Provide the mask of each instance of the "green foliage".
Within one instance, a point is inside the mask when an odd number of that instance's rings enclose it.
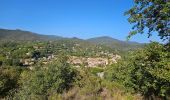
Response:
[[[66,53],[78,56],[96,56],[96,54],[102,51],[106,52],[104,53],[110,52],[119,53],[119,51],[123,51],[121,53],[126,51],[129,50],[136,50],[136,48],[144,47],[143,46],[143,44],[138,43],[134,42],[122,41],[109,37],[104,36],[102,37],[98,37],[85,40],[80,39],[76,38],[64,38],[56,36],[52,36],[36,34],[31,32],[19,30],[14,30],[0,29],[0,40],[3,44],[3,42],[7,42],[7,43],[0,45],[1,48],[7,47],[11,47],[9,48],[4,48],[8,51],[13,51],[11,57],[16,58],[16,57],[21,58],[30,58],[30,56],[24,54],[28,52],[29,52],[33,53],[35,48],[34,49],[32,45],[39,47],[38,49],[42,48],[41,49],[39,52],[41,52],[41,56],[46,56],[47,54],[48,53],[53,54],[57,54],[64,51]],[[104,54],[101,56],[105,56]]]
[[[8,99],[41,100],[61,98],[64,99],[76,98],[96,99],[126,99],[130,98],[130,100],[135,97],[133,95],[129,94],[124,91],[124,87],[119,83],[124,82],[125,86],[129,80],[127,77],[127,71],[121,72],[122,76],[115,71],[114,73],[109,73],[111,74],[108,79],[113,79],[112,75],[118,75],[114,77],[114,82],[110,82],[110,81],[99,78],[96,74],[104,71],[104,68],[89,68],[81,67],[76,70],[70,66],[67,62],[69,56],[75,56],[79,57],[80,56],[85,58],[92,57],[99,57],[110,58],[109,54],[121,53],[116,48],[121,47],[118,49],[124,48],[125,46],[130,48],[132,47],[136,48],[141,44],[128,42],[128,43],[112,39],[113,43],[109,44],[109,42],[107,38],[100,42],[106,42],[107,46],[95,43],[91,43],[88,41],[75,38],[71,39],[64,39],[53,41],[41,41],[40,37],[36,34],[32,34],[32,33],[19,30],[14,31],[0,30],[4,32],[10,32],[7,35],[7,39],[11,38],[12,42],[6,41],[1,41],[0,44],[0,66],[11,66],[9,71],[3,68],[1,76],[2,81],[1,81],[0,85],[2,95],[0,95],[3,98]],[[17,67],[23,68],[25,70],[17,72]],[[28,37],[32,35],[32,38],[28,38],[27,41],[21,41],[26,38],[24,37]],[[108,45],[115,45],[114,49],[109,47]],[[128,63],[121,63],[126,66]],[[116,81],[119,80],[126,80],[126,82],[122,81]],[[11,70],[16,68],[16,71]],[[0,34],[4,36],[7,34]],[[68,57],[66,57],[63,55],[67,55]],[[110,70],[116,70],[111,68]],[[129,73],[132,70],[128,70]],[[34,40],[30,42],[29,40]],[[80,71],[79,73],[76,71]],[[33,41],[36,40],[40,41]]]
[[[154,95],[155,96],[165,97],[170,95],[170,76],[170,53],[166,51],[170,49],[170,48],[166,48],[162,45],[157,43],[153,43],[151,44],[143,50],[136,53],[138,54],[134,55],[134,58],[132,62],[132,70],[130,74],[133,88],[145,95],[148,96]]]
[[[0,66],[2,66],[3,62],[5,59],[5,58],[1,53],[0,56]]]
[[[86,40],[92,43],[98,44],[104,46],[104,47],[110,49],[108,47],[116,49],[115,50],[115,52],[121,54],[126,52],[127,51],[131,50],[135,50],[144,46],[144,44],[139,43],[135,42],[125,41],[121,41],[110,37],[104,36],[103,37],[99,37],[93,38]]]
[[[76,77],[76,71],[67,63],[56,62],[56,64],[52,64],[47,66],[41,67],[37,67],[36,70],[32,71],[24,71],[21,75],[21,79],[20,81],[21,85],[20,89],[17,94],[16,93],[15,99],[24,99],[28,100],[33,99],[38,99],[38,98],[42,100],[48,98],[48,96],[53,94],[56,93],[61,93],[65,90],[68,90],[71,86],[72,88],[72,83],[75,81]]]
[[[81,67],[76,70],[71,66],[67,63],[68,57],[72,56],[95,57],[108,57],[107,53],[108,54],[112,54],[115,52],[113,49],[103,46],[93,44],[76,39],[71,40],[67,40],[49,41],[50,42],[44,41],[45,42],[35,41],[31,42],[25,41],[21,42],[17,41],[13,42],[1,42],[0,45],[1,49],[0,50],[1,54],[0,56],[0,60],[2,60],[2,66],[7,65],[12,66],[12,68],[16,68],[18,66],[24,69],[21,74],[21,75],[16,78],[17,80],[17,87],[10,85],[13,87],[6,92],[3,97],[8,99],[24,99],[43,100],[51,98],[55,99],[61,97],[63,100],[64,94],[69,95],[69,92],[73,92],[72,96],[76,95],[75,98],[81,98],[85,97],[88,99],[101,99],[105,98],[110,99],[114,98],[116,99],[129,98],[133,98],[133,95],[124,93],[124,88],[120,88],[119,83],[111,82],[101,79],[96,75],[98,72],[102,72],[105,70],[102,68],[87,68]],[[26,66],[24,67],[23,63],[29,63],[33,62],[36,64]],[[52,54],[54,58],[48,59]],[[42,62],[46,62],[48,64],[43,64]],[[3,78],[8,80],[8,77]],[[77,71],[78,70],[81,72],[77,73]],[[70,96],[67,97],[70,98]],[[123,93],[123,98],[122,96]]]
[[[68,91],[66,91],[62,94],[53,94],[48,98],[51,100],[55,100],[57,98],[58,100],[62,99],[61,100],[80,100],[136,100],[136,99],[140,100],[142,98],[139,98],[136,96],[129,94],[125,92],[124,93],[123,87],[116,83],[105,80],[98,77],[97,77],[89,72],[88,69],[85,69],[80,71],[80,78],[76,83],[73,88],[72,88]]]
[[[97,73],[103,72],[104,69],[99,67],[95,67],[93,68],[89,68],[89,72],[95,75],[97,75]]]
[[[118,83],[119,84],[124,86],[125,88],[126,86],[125,91],[127,91],[132,92],[133,94],[134,90],[131,86],[132,82],[129,80],[131,79],[130,74],[132,70],[132,68],[128,66],[131,65],[131,61],[130,57],[127,57],[131,55],[130,54],[126,56],[124,56],[126,57],[121,59],[123,60],[119,60],[117,64],[114,64],[107,68],[106,68],[105,72],[105,76],[104,76],[106,80],[107,80]]]
[[[8,96],[12,96],[18,87],[19,83],[18,85],[18,81],[20,76],[20,71],[21,73],[20,69],[11,67],[0,67],[0,99],[5,97]]]
[[[27,64],[32,61],[32,62],[37,63],[45,59],[48,60],[49,56],[57,56],[57,57],[61,55],[62,54],[73,56],[93,57],[106,57],[111,53],[115,53],[115,50],[112,49],[108,47],[97,45],[80,40],[72,40],[62,39],[64,40],[51,41],[47,42],[47,41],[38,42],[38,41],[31,42],[25,41],[21,42],[17,41],[13,42],[4,42],[0,43],[0,48],[1,46],[0,52],[1,52],[0,56],[0,60],[4,65],[13,66],[23,66],[25,62],[29,62]],[[33,58],[33,62],[32,60]]]
[[[166,98],[170,95],[170,70],[170,54],[168,51],[170,48],[169,49],[169,44],[165,45],[164,45],[157,43],[152,43],[150,44],[142,50],[140,50],[132,54],[127,61],[123,61],[114,66],[109,69],[106,75],[106,78],[116,82],[116,81],[122,84],[127,88],[132,89],[143,94],[146,98],[151,98],[153,99],[157,97]]]
[[[8,66],[12,66],[13,64],[13,60],[11,59],[5,59],[4,62],[4,64]]]
[[[170,12],[170,1],[168,0],[134,0],[135,4],[129,11],[125,12],[125,15],[129,15],[128,21],[134,24],[133,29],[132,27],[133,31],[131,33],[130,31],[129,37],[138,33],[144,33],[144,30],[148,29],[148,37],[149,37],[153,34],[150,34],[154,31],[157,31],[161,39],[169,40],[170,38]]]
[[[12,30],[4,29],[0,29],[0,40],[7,41],[44,41],[58,39],[62,38],[63,37],[54,36],[42,35],[27,31],[19,30],[20,29]]]

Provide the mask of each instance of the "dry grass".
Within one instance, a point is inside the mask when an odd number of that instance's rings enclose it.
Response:
[[[118,91],[117,89],[116,92],[111,91],[108,89],[104,88],[96,93],[89,94],[88,92],[86,93],[84,93],[84,88],[75,87],[73,88],[67,92],[65,92],[62,94],[55,94],[50,96],[49,100],[142,100],[142,97],[140,96],[134,95],[127,93],[125,93],[120,90]]]

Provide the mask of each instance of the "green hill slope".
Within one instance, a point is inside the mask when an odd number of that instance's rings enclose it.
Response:
[[[74,42],[76,41],[77,43],[81,43],[82,48],[83,47],[87,47],[92,44],[95,45],[93,44],[97,45],[100,45],[106,48],[111,48],[115,50],[122,51],[134,50],[138,48],[140,48],[144,46],[144,44],[138,43],[136,42],[122,41],[106,36],[100,37],[92,38],[85,40],[77,38],[64,38],[59,36],[51,35],[43,35],[27,31],[19,30],[18,29],[16,30],[0,29],[0,40],[5,41],[48,41],[55,40],[53,41],[59,40],[63,40],[65,41],[62,42],[67,42],[64,40],[70,41],[68,42],[72,43],[70,42]]]
[[[46,35],[42,35],[35,33],[27,31],[19,30],[20,29],[15,30],[1,29],[0,30],[0,40],[3,40],[12,41],[10,40],[14,41],[12,40],[17,41],[21,41],[19,40],[24,41],[33,41],[40,40],[38,41],[51,40],[59,39],[62,37],[54,36]]]
[[[104,37],[99,37],[88,39],[86,40],[92,43],[103,45],[113,48],[120,50],[127,51],[128,50],[132,50],[143,47],[144,45],[145,44],[135,42],[127,41],[123,41],[112,38],[107,36],[102,36]]]

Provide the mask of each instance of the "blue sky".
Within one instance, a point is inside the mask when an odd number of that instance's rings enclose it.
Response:
[[[127,16],[123,16],[124,12],[133,6],[133,0],[0,0],[0,28],[13,29],[19,29],[26,30],[38,33],[50,35],[57,35],[65,37],[76,37],[84,39],[100,36],[110,36],[114,38],[122,40],[126,40],[126,37],[131,29],[132,25],[129,24],[127,20]],[[156,35],[149,39],[144,35],[137,35],[133,37],[132,36],[131,41],[142,42],[149,42],[150,40],[155,41],[160,41],[158,37]]]

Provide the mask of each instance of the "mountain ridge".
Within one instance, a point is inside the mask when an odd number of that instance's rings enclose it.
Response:
[[[15,33],[15,34],[19,34],[20,32],[20,35],[31,34],[35,36],[36,37],[40,37],[38,38],[42,37],[40,38],[44,37],[48,37],[49,39],[52,38],[52,39],[55,38],[68,38],[69,39],[68,37],[64,37],[55,35],[46,35],[33,32],[29,31],[27,31],[19,29],[4,29],[0,28],[0,39],[4,38],[5,37],[5,38],[9,36],[7,35],[11,35]],[[113,41],[113,40],[121,42],[138,43],[139,42],[131,41],[125,41],[113,38],[114,37],[106,36],[97,36],[99,37],[94,37],[86,39],[83,39],[76,37],[69,38],[72,39],[79,39],[83,40],[90,41],[93,39],[100,38],[106,38],[111,40],[109,41]],[[5,33],[5,36],[4,34],[3,30],[4,31],[9,31]],[[16,39],[20,37],[15,37]],[[18,40],[20,40],[19,38]],[[142,44],[141,42],[140,44]]]
[[[126,50],[134,49],[142,46],[146,44],[142,43],[141,43],[130,41],[123,41],[116,39],[115,39],[111,37],[105,36],[100,36],[102,37],[91,38],[86,40],[92,43],[103,45],[113,48],[117,48],[117,49],[121,50],[125,48],[126,48]]]
[[[119,40],[108,36],[92,37],[94,38],[85,39],[81,39],[76,37],[70,38],[64,37],[53,35],[43,35],[41,34],[28,31],[26,31],[18,29],[14,30],[4,29],[0,29],[0,40],[11,41],[51,41],[66,39],[73,40],[77,40],[91,43],[99,45],[103,45],[108,47],[120,50],[124,50],[127,51],[125,50],[135,49],[142,46],[144,44],[135,42],[129,41],[125,41]]]
[[[18,29],[14,30],[4,29],[0,29],[0,40],[4,40],[11,41],[9,40],[14,40],[18,41],[16,40],[23,41],[37,41],[35,40],[43,41],[52,40],[63,38],[59,36],[49,35],[44,35],[37,33],[32,32]]]

